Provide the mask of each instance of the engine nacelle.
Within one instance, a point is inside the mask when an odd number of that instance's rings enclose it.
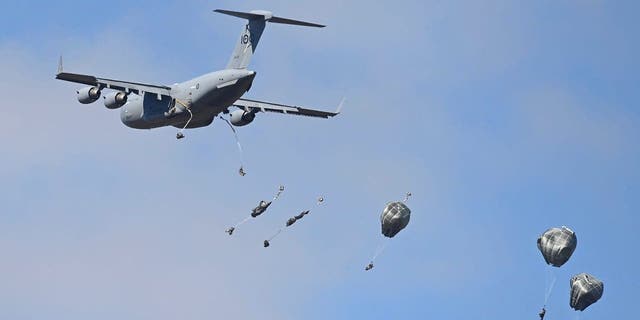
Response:
[[[109,94],[104,97],[104,104],[107,108],[112,109],[117,109],[123,106],[127,101],[127,94],[123,92],[114,92]]]
[[[101,94],[101,90],[97,87],[87,87],[76,91],[78,92],[77,93],[77,98],[80,103],[85,104],[89,104],[94,102],[100,98]]]
[[[254,120],[255,116],[255,113],[242,110],[237,110],[230,113],[230,122],[235,126],[242,126],[246,125],[250,123]]]

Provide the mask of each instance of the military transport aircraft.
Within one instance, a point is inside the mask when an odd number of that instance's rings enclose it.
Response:
[[[209,73],[184,82],[168,86],[147,84],[100,78],[88,75],[63,72],[61,57],[56,78],[89,86],[77,91],[78,102],[85,104],[93,103],[99,99],[104,89],[114,90],[104,96],[104,105],[110,109],[120,109],[121,120],[126,126],[137,129],[148,129],[166,126],[173,126],[181,129],[177,134],[178,140],[184,137],[182,131],[186,128],[195,128],[208,126],[219,113],[230,113],[230,122],[235,126],[243,126],[253,122],[256,112],[272,112],[322,118],[328,118],[339,114],[341,106],[334,113],[306,108],[240,98],[251,88],[256,72],[247,69],[267,22],[320,28],[324,25],[278,17],[268,11],[256,10],[249,12],[241,12],[217,9],[216,12],[248,20],[241,33],[226,69]],[[236,111],[229,111],[229,107],[236,107]]]

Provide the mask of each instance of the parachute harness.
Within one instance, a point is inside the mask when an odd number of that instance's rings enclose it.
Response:
[[[303,211],[299,214],[287,220],[287,221],[284,227],[282,227],[269,238],[263,242],[265,248],[270,246],[270,241],[271,241],[279,235],[287,228],[291,226],[296,222],[301,219],[306,215],[310,213],[310,210],[306,210],[304,211]],[[316,204],[318,207],[324,203],[324,199],[321,195],[317,200]]]
[[[238,172],[242,176],[246,175],[246,172],[244,171],[243,158],[243,151],[237,132],[233,126],[228,120],[221,116],[219,116],[219,118],[225,121],[233,132],[237,145],[239,151],[240,161],[241,166]]]
[[[233,226],[224,231],[230,235],[232,235],[236,228],[245,223],[253,218],[257,217],[257,214],[256,216],[250,215],[250,216],[237,223]],[[284,192],[285,188],[282,184],[278,190],[277,194],[273,197],[272,202],[278,199],[283,192]],[[264,201],[261,201],[260,205],[258,207],[259,209]],[[266,211],[266,207],[262,210]]]

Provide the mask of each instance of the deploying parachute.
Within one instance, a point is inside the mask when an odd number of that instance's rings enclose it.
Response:
[[[604,283],[590,274],[582,273],[571,278],[570,283],[570,306],[577,311],[582,311],[600,299],[603,295]]]
[[[263,245],[265,248],[270,246],[270,241],[271,241],[287,228],[292,226],[295,223],[303,218],[310,213],[310,210],[306,210],[288,219],[285,224],[285,227],[280,228],[275,234],[268,239],[263,241]],[[317,204],[318,206],[322,204],[324,201],[324,199],[321,195],[317,200]]]
[[[388,238],[392,238],[395,236],[409,224],[411,211],[405,203],[412,194],[408,192],[402,202],[391,202],[387,204],[380,215],[381,227],[381,233]],[[383,243],[376,251],[369,264],[365,267],[365,271],[371,270],[374,266],[373,262],[384,249],[387,243]]]
[[[225,232],[232,235],[236,228],[243,224],[252,218],[256,218],[265,212],[269,207],[273,201],[277,200],[284,190],[284,186],[280,186],[278,191],[272,200],[268,202],[263,200],[252,210],[250,216],[241,221],[232,227],[228,228]]]
[[[575,250],[577,245],[577,238],[574,232],[570,229],[564,226],[560,228],[551,228],[544,232],[537,240],[537,245],[544,258],[546,263],[555,267],[560,267],[568,261]]]
[[[234,135],[239,152],[240,160],[240,164],[241,164],[239,169],[238,172],[240,176],[244,176],[247,174],[244,170],[243,152],[241,144],[239,138],[235,129],[232,124],[228,120],[221,116],[219,116],[219,118],[225,121],[228,125],[232,131]]]
[[[306,215],[310,213],[310,210],[307,210],[303,211],[299,214],[289,219],[288,220],[286,223],[286,227],[288,227],[292,225],[297,221],[301,219]]]
[[[253,209],[252,210],[251,217],[254,218],[258,217],[260,215],[265,212],[267,208],[271,205],[272,201],[267,202],[263,200],[261,201],[260,201],[259,205]]]

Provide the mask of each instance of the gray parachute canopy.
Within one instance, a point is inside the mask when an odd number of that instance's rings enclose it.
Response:
[[[576,248],[577,244],[577,238],[574,232],[570,229],[564,226],[560,228],[552,228],[547,230],[538,238],[537,243],[538,248],[542,254],[547,264],[557,267],[561,266],[567,262]]]
[[[387,237],[391,238],[395,236],[398,232],[405,228],[409,224],[411,210],[402,202],[392,202],[387,204],[382,213],[380,217],[381,223],[382,234]]]
[[[570,305],[573,309],[581,311],[585,310],[589,306],[599,300],[603,296],[604,283],[590,274],[582,273],[571,278],[570,283],[571,290],[570,293]]]

